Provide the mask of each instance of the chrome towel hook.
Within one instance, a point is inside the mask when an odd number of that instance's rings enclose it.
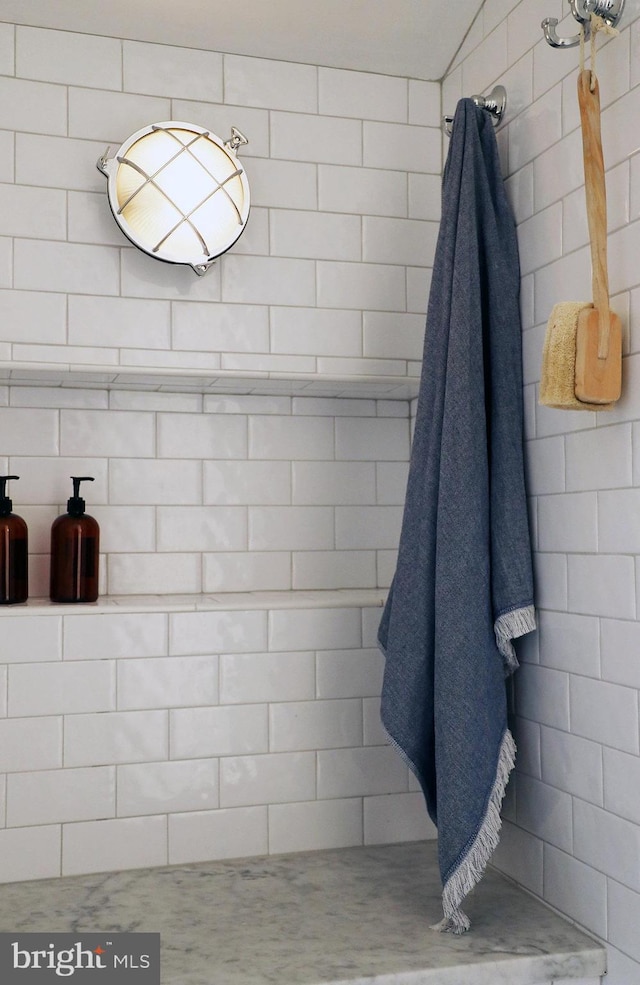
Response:
[[[498,126],[504,114],[506,106],[506,89],[501,85],[496,85],[488,96],[476,95],[470,97],[479,108],[484,109],[490,114],[494,127]],[[442,120],[442,128],[448,137],[451,135],[454,117],[450,116],[444,116]]]
[[[568,0],[571,12],[578,23],[582,25],[584,29],[585,40],[589,40],[590,32],[590,18],[592,13],[598,16],[610,27],[616,27],[622,15],[625,0]],[[556,30],[558,23],[558,18],[545,18],[542,22],[542,27],[546,41],[554,48],[574,47],[580,43],[580,34],[566,38],[559,37]]]

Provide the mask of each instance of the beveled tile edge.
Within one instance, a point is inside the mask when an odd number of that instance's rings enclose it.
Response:
[[[155,367],[130,369],[123,366],[101,367],[70,364],[4,362],[0,360],[0,383],[15,386],[81,387],[105,389],[141,389],[160,392],[195,392],[209,394],[243,394],[270,395],[380,398],[399,400],[413,399],[418,393],[419,379],[414,376],[367,375],[345,376],[314,373],[304,374],[279,373],[266,371],[242,373],[220,370],[205,374],[200,370],[185,370],[163,369]]]
[[[358,608],[380,608],[385,604],[387,589],[337,589],[339,590],[271,591],[183,595],[167,595],[103,596],[94,603],[60,604],[50,602],[48,598],[31,598],[24,604],[1,607],[0,615],[22,616],[45,615],[71,615],[158,611],[168,612],[297,609]]]

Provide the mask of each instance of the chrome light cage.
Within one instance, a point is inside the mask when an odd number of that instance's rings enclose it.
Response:
[[[106,177],[109,204],[115,220],[126,237],[141,250],[156,259],[189,265],[199,275],[204,275],[216,258],[230,249],[244,231],[250,212],[250,189],[245,171],[236,154],[239,147],[248,143],[247,138],[234,126],[229,140],[224,142],[209,130],[190,123],[167,121],[149,125],[135,132],[121,145],[113,157],[109,157],[109,147],[97,162],[97,167]],[[150,215],[155,201],[169,216],[166,226],[152,236],[147,235],[149,222],[138,223],[139,229],[130,223],[129,213],[145,200],[144,215]],[[165,159],[149,168],[134,159],[141,142],[152,135],[162,140],[166,152]],[[175,183],[177,194],[170,191],[171,168],[184,167],[188,176]],[[225,212],[226,221],[219,226],[210,220],[216,210]],[[123,197],[123,183],[128,189]],[[179,239],[180,249],[174,247]]]

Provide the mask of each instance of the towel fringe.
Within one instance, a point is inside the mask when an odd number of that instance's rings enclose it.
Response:
[[[485,870],[490,857],[497,847],[501,826],[500,810],[509,777],[515,763],[516,747],[510,731],[506,729],[501,743],[495,779],[484,820],[469,850],[454,872],[445,883],[443,894],[443,905],[444,919],[430,928],[436,931],[462,934],[470,928],[470,921],[460,907],[462,901],[480,880]]]
[[[519,666],[514,646],[512,640],[528,633],[536,629],[535,609],[533,605],[529,605],[503,613],[495,620],[494,627],[497,646],[505,661],[505,669],[507,674],[513,673]]]

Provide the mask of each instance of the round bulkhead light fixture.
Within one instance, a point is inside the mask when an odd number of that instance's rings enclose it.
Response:
[[[122,231],[133,244],[152,257],[168,262],[190,265],[198,275],[203,275],[217,257],[229,250],[244,231],[250,211],[250,189],[245,170],[236,155],[238,148],[249,140],[233,126],[231,139],[224,143],[210,131],[192,124],[171,121],[152,124],[136,132],[121,145],[114,157],[108,158],[110,147],[97,162],[97,167],[108,179],[107,191],[111,210]]]

